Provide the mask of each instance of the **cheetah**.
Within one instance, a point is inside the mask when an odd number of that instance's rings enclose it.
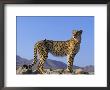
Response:
[[[44,64],[46,60],[48,57],[48,53],[50,53],[55,56],[59,56],[64,57],[62,56],[67,56],[67,66],[66,71],[69,71],[67,72],[72,73],[73,71],[73,64],[75,56],[79,51],[80,47],[81,40],[82,30],[73,30],[72,33],[72,38],[71,38],[68,40],[64,41],[60,41],[46,40],[47,39],[39,41],[34,45],[34,60],[32,65],[36,64],[37,60],[37,56],[39,55],[39,62],[37,68],[38,71],[42,74],[46,73],[46,71],[44,69]]]

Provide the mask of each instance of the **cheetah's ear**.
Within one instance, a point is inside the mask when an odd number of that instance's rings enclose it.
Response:
[[[74,36],[77,32],[77,30],[74,30],[72,32]]]

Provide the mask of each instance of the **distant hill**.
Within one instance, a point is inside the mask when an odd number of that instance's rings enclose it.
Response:
[[[48,68],[57,69],[65,69],[67,65],[64,63],[60,61],[53,60],[49,59],[47,59],[45,64],[44,65],[45,68],[50,69]],[[16,58],[16,66],[17,68],[23,65],[23,64],[27,64],[27,65],[32,63],[33,60],[32,59],[30,60],[23,58],[17,55]],[[92,65],[87,66],[83,67],[75,66],[74,64],[73,68],[75,69],[79,69],[80,68],[84,70],[85,71],[89,72],[93,72],[94,70],[94,66]],[[33,67],[35,69],[37,67],[38,63]],[[38,61],[39,61],[39,60],[38,59]]]
[[[87,65],[89,66],[82,67],[83,71],[90,72],[94,72],[94,66],[92,65]]]
[[[16,66],[22,66],[24,64],[31,64],[32,61],[21,57],[17,55],[16,58]]]

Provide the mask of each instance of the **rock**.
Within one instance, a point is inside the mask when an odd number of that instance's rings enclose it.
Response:
[[[81,69],[76,69],[75,74],[90,74],[88,72],[84,71]]]

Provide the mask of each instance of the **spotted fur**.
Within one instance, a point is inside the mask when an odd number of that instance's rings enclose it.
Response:
[[[45,73],[44,68],[44,64],[46,60],[48,57],[48,53],[50,53],[55,56],[67,56],[67,70],[68,72],[72,72],[73,70],[73,63],[75,55],[77,54],[80,48],[81,38],[82,30],[74,30],[73,33],[72,38],[66,41],[60,41],[46,40],[47,39],[39,41],[35,44],[34,49],[34,59],[33,64],[36,64],[37,60],[37,55],[39,55],[39,60],[40,58],[38,66],[38,71],[41,73]]]

